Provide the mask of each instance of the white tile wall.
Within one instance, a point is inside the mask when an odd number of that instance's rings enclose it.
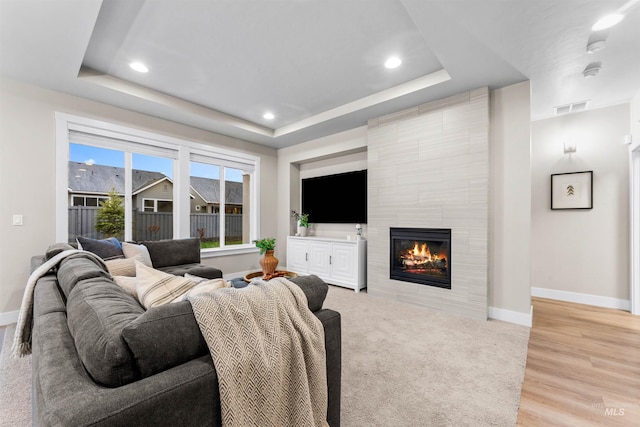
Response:
[[[489,88],[480,88],[369,121],[368,136],[369,219],[368,224],[368,294],[416,304],[449,313],[479,319],[487,319],[487,306],[489,171]],[[452,228],[452,290],[389,279],[389,227]]]

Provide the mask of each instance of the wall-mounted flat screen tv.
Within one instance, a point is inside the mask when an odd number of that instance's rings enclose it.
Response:
[[[367,170],[358,171],[310,178],[302,179],[302,212],[309,214],[309,223],[345,223],[362,224],[367,223]]]

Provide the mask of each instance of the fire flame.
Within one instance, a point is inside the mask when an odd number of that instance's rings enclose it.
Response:
[[[419,243],[415,241],[413,249],[409,249],[401,253],[400,257],[403,263],[406,267],[423,268],[447,268],[447,258],[446,253],[442,252],[436,254],[432,253],[430,249],[426,243],[419,244]]]

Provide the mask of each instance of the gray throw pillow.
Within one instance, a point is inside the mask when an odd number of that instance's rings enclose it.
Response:
[[[122,335],[132,353],[142,378],[150,376],[208,353],[208,348],[201,334],[189,302],[184,301],[151,308],[123,328]]]
[[[100,240],[93,239],[81,236],[78,236],[77,239],[79,244],[83,250],[91,252],[97,255],[104,260],[120,259],[124,257],[121,244],[117,239],[111,238]]]
[[[311,311],[315,312],[321,309],[328,292],[328,284],[317,276],[313,275],[307,275],[289,279],[291,281],[299,286],[303,290],[308,301],[308,306]]]
[[[189,238],[185,239],[173,239],[154,241],[146,241],[142,242],[147,248],[149,252],[153,267],[157,269],[163,267],[194,263],[200,263],[200,242],[198,238]]]

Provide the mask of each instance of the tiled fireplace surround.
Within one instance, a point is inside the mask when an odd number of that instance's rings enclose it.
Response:
[[[412,303],[449,313],[483,320],[487,318],[489,171],[489,88],[481,88],[385,116],[369,121],[367,137],[368,189],[368,219],[367,230],[368,250],[368,294]],[[389,279],[389,227],[438,228],[452,229],[451,256],[454,261],[452,265],[451,290]]]

